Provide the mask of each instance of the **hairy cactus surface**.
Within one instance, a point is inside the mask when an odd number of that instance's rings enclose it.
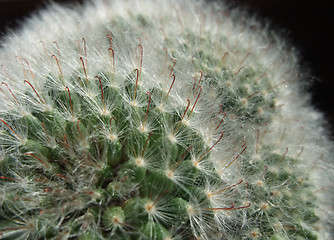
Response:
[[[266,26],[247,13],[218,4],[183,0],[158,1],[148,0],[141,1],[101,0],[71,9],[63,6],[54,5],[30,19],[18,33],[7,36],[0,51],[1,70],[0,75],[0,239],[153,239],[157,240],[184,239],[331,239],[331,230],[333,166],[333,146],[326,136],[321,115],[309,106],[308,96],[304,93],[309,77],[299,66],[295,51]]]

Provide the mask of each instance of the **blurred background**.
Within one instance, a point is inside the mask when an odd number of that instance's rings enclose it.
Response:
[[[256,13],[262,18],[266,19],[279,29],[283,29],[287,37],[300,52],[302,59],[302,63],[310,68],[314,82],[310,89],[313,94],[312,100],[314,106],[324,113],[325,117],[331,128],[332,136],[334,136],[334,39],[333,35],[334,29],[334,3],[330,0],[319,0],[315,1],[299,0],[226,0],[231,4],[236,6],[241,5]],[[48,1],[44,0],[0,0],[0,40],[8,31],[17,29],[21,22],[35,12],[47,5]],[[86,0],[54,0],[54,2],[65,3],[71,3],[76,2],[81,3]],[[220,1],[218,0],[209,0],[212,1]]]

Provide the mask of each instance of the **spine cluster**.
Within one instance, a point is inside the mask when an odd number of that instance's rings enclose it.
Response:
[[[301,74],[293,53],[273,34],[247,14],[218,5],[180,1],[158,2],[147,0],[141,2],[97,1],[75,10],[54,6],[29,22],[19,35],[8,38],[0,51],[2,70],[0,74],[0,239],[153,239],[157,240],[186,239],[330,239],[330,217],[332,200],[329,191],[333,165],[331,157],[332,144],[325,138],[319,115],[310,107],[301,92],[302,86],[297,80],[305,77]],[[60,18],[66,20],[63,28],[59,22]]]

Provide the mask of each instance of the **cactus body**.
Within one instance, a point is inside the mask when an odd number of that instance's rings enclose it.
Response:
[[[308,106],[301,80],[308,79],[300,71],[294,53],[272,33],[247,14],[224,6],[186,1],[116,1],[100,1],[75,10],[54,6],[29,22],[19,34],[6,40],[0,52],[3,69],[1,73],[0,192],[0,239],[7,239],[288,239],[330,239],[330,210],[331,198],[328,188],[330,180],[332,144],[328,141],[321,126],[321,116]]]

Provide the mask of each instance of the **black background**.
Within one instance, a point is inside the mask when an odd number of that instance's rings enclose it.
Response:
[[[284,30],[288,38],[297,48],[301,54],[303,62],[311,69],[312,76],[315,80],[310,90],[313,94],[313,104],[324,113],[327,120],[331,128],[332,136],[334,136],[334,62],[334,37],[330,34],[334,34],[334,9],[332,1],[328,0],[307,1],[303,0],[227,0],[233,5],[237,6],[242,5],[256,13],[261,17],[268,20],[276,27]],[[47,5],[47,1],[43,0],[0,0],[0,39],[9,29],[14,30],[20,25],[20,21]],[[55,2],[65,3],[74,2],[82,3],[85,0],[55,0]]]

